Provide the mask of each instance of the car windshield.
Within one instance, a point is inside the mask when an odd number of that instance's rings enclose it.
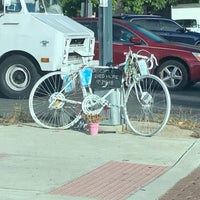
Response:
[[[62,14],[62,9],[61,4],[59,0],[25,0],[27,8],[27,9],[29,12],[38,13],[46,13],[44,12],[51,14]]]
[[[156,42],[163,43],[167,41],[163,38],[157,35],[152,32],[147,30],[148,29],[145,29],[140,26],[134,24],[130,22],[129,24],[137,31],[141,33],[150,39]]]

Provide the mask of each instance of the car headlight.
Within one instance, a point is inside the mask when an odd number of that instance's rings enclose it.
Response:
[[[192,52],[192,53],[199,62],[200,62],[200,53],[194,52]]]

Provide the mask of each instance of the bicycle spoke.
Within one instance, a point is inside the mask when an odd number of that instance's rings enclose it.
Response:
[[[167,89],[163,82],[159,78],[152,75],[141,77],[137,84],[133,85],[129,88],[126,99],[126,103],[125,114],[127,122],[133,132],[140,135],[147,136],[151,136],[161,130],[166,124],[168,120],[170,112],[170,108],[171,104],[169,94]]]
[[[30,95],[29,102],[30,113],[35,121],[40,125],[47,128],[68,128],[72,126],[80,119],[82,110],[81,108],[83,97],[82,90],[79,81],[78,76],[73,76],[65,83],[62,78],[66,74],[62,72],[53,72],[48,74],[40,79],[36,84],[33,89]],[[73,87],[69,88],[66,91],[65,88],[73,82]]]

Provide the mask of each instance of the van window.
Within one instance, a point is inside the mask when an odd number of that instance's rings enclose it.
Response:
[[[197,20],[195,19],[178,19],[180,20],[175,20],[175,21],[184,27],[191,28],[197,28]]]

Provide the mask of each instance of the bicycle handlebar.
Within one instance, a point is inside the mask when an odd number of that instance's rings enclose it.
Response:
[[[148,68],[149,70],[153,68],[154,64],[157,66],[158,64],[156,57],[155,58],[154,54],[152,54],[146,50],[142,50],[144,49],[138,51],[137,53],[132,53],[134,52],[130,49],[129,48],[129,52],[126,52],[124,53],[126,57],[126,59],[125,64],[126,62],[129,58],[132,60],[135,58],[136,60],[136,62],[141,59],[145,60],[146,63],[150,63],[148,65]],[[142,55],[138,54],[141,53],[143,51],[147,53],[151,55],[149,56]]]

